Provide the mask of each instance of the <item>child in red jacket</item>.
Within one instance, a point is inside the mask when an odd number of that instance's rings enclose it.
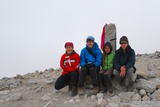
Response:
[[[67,53],[65,53],[61,56],[60,65],[61,69],[62,67],[62,74],[56,81],[55,85],[55,89],[59,90],[63,88],[68,85],[69,85],[69,89],[71,90],[71,95],[74,96],[77,94],[77,86],[78,82],[79,68],[80,59],[79,54],[74,51],[74,47],[72,42],[66,42],[64,48],[65,46],[66,52]]]

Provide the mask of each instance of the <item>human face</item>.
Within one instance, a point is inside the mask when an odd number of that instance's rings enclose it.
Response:
[[[110,53],[110,47],[108,46],[105,47],[105,52],[108,53]]]
[[[87,46],[90,48],[92,48],[94,44],[94,42],[92,41],[87,41]]]
[[[66,52],[69,54],[72,53],[73,49],[71,46],[67,46],[66,48]]]
[[[126,41],[122,41],[120,44],[122,49],[125,50],[127,48],[128,44]]]

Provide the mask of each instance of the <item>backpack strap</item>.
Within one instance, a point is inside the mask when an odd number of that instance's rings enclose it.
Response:
[[[86,48],[89,53],[95,58],[96,58],[96,56],[90,49]]]

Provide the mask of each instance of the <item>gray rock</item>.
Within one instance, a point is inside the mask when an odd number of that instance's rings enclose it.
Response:
[[[146,79],[138,79],[140,80],[136,81],[136,88],[139,89],[145,89],[146,91],[147,92],[152,93],[156,90],[156,86],[153,82],[145,80]]]
[[[160,67],[160,61],[158,60],[156,61],[152,61],[149,63],[148,63],[147,67],[149,71],[153,71],[158,70],[158,67]]]
[[[147,74],[148,77],[151,78],[156,78],[157,77],[156,72],[152,71],[149,71]]]
[[[156,78],[149,80],[156,84],[156,88],[159,89],[160,87],[160,77]]]
[[[144,97],[143,95],[142,101],[150,101],[152,99],[146,95]]]
[[[142,88],[139,92],[140,96],[142,96],[142,97],[146,95],[146,91],[143,89]]]
[[[97,99],[105,97],[104,96],[104,94],[102,93],[98,93],[97,95]]]
[[[131,102],[131,99],[133,95],[134,97],[134,92],[121,92],[118,96],[120,97],[122,102],[128,102],[126,103]]]
[[[15,101],[23,99],[22,98],[22,94],[20,93],[16,93],[10,96],[10,97],[5,100],[7,101]]]
[[[103,98],[99,98],[97,104],[97,105],[101,107],[105,107],[106,106],[108,102],[104,99]]]
[[[133,95],[131,99],[133,101],[141,101],[141,97],[138,93],[134,95]]]
[[[41,97],[41,100],[44,101],[49,101],[51,98],[47,95],[43,95],[45,96]]]
[[[49,84],[53,84],[54,82],[54,80],[52,79],[47,79],[46,83]]]
[[[53,104],[50,100],[48,103],[43,106],[44,107],[49,107],[53,106]]]
[[[91,100],[96,100],[96,95],[92,95],[91,98]]]
[[[107,102],[112,103],[116,103],[116,104],[120,103],[121,100],[120,97],[115,95],[115,96],[107,98]]]
[[[160,89],[158,89],[158,90],[154,92],[151,96],[152,99],[156,99],[156,101],[160,101]]]

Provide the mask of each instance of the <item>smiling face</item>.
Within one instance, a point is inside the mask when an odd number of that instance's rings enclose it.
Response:
[[[72,53],[73,49],[73,47],[71,46],[66,46],[66,48],[65,48],[67,53],[70,54]]]
[[[87,42],[86,42],[88,47],[91,48],[93,47],[94,43],[92,40],[87,40]]]
[[[110,53],[111,50],[109,46],[107,46],[106,45],[105,50],[106,53]]]

